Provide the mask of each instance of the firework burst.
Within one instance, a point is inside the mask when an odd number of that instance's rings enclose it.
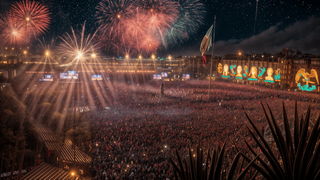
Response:
[[[25,30],[23,27],[23,25],[12,11],[10,11],[0,14],[0,21],[1,25],[0,28],[1,32],[0,36],[4,41],[4,43],[15,44],[24,44],[29,41],[27,39],[25,36]]]
[[[72,27],[71,29],[72,33],[71,34],[67,33],[61,37],[62,42],[58,48],[58,51],[61,56],[65,56],[69,58],[71,61],[71,63],[75,63],[84,62],[88,60],[91,56],[95,49],[98,48],[98,43],[94,43],[93,40],[98,30],[96,31],[92,34],[85,35],[85,23],[82,27],[82,29],[81,33],[76,33]]]
[[[132,15],[134,11],[134,7],[130,0],[104,0],[95,8],[97,9],[96,16],[98,20],[98,22],[101,26],[102,28],[101,29],[105,38],[109,40],[114,42],[117,41],[123,43],[125,39],[122,35],[124,32],[124,25],[127,19],[129,19]]]
[[[205,13],[205,9],[203,4],[198,0],[178,0],[179,6],[179,12],[178,17],[169,29],[169,32],[166,37],[166,41],[170,44],[173,44],[180,43],[189,38],[189,36],[195,33],[198,29],[201,24],[203,24],[203,21]]]
[[[28,35],[29,36],[35,37],[43,33],[48,29],[50,22],[50,14],[48,8],[38,2],[27,0],[26,1],[22,0],[22,1],[14,3],[12,6],[13,11],[16,15],[19,20],[24,24],[24,28],[25,28]]]
[[[189,37],[189,34],[194,34],[202,23],[204,12],[204,5],[198,0],[138,0],[134,1],[120,0],[113,1],[107,0],[103,0],[97,7],[97,15],[98,22],[101,26],[103,31],[101,39],[105,40],[104,43],[112,46],[121,51],[120,48],[130,49],[135,52],[142,53],[154,53],[161,48],[165,48],[170,44],[176,44],[181,42]]]

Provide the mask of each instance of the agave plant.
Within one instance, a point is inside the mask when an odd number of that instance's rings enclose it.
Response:
[[[177,180],[179,179],[184,180],[216,180],[225,179],[232,180],[235,175],[237,175],[236,170],[240,169],[241,171],[243,163],[240,167],[238,164],[239,161],[242,156],[250,163],[244,169],[236,179],[242,179],[246,174],[251,166],[251,164],[255,161],[258,156],[250,162],[250,159],[245,157],[246,156],[239,151],[234,158],[228,173],[223,176],[222,170],[225,163],[224,160],[225,154],[226,142],[222,147],[217,149],[209,150],[206,153],[206,160],[204,155],[203,150],[200,145],[200,140],[196,149],[196,153],[193,157],[190,147],[188,149],[188,157],[182,160],[177,150],[176,149],[176,154],[178,162],[176,163],[170,156],[170,160],[173,167],[175,178]],[[257,175],[255,174],[252,178],[253,178]]]
[[[271,145],[267,143],[267,142],[249,117],[246,112],[245,114],[253,128],[253,130],[247,127],[249,132],[259,147],[266,158],[267,162],[258,157],[256,158],[260,163],[252,163],[255,169],[267,179],[278,180],[320,180],[320,147],[319,138],[320,134],[319,123],[320,114],[315,121],[312,129],[310,132],[309,124],[311,116],[310,113],[310,105],[308,108],[304,120],[302,115],[299,121],[297,106],[297,102],[295,102],[294,126],[293,137],[291,133],[287,113],[283,102],[283,112],[284,136],[278,125],[268,104],[267,103],[267,108],[270,113],[270,117],[269,117],[263,104],[262,107],[265,115],[277,148],[280,157],[276,158],[276,154],[271,149]],[[255,151],[251,148],[247,142],[246,143],[252,153],[256,156]]]

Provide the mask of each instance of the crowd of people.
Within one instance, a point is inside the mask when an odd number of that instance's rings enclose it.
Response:
[[[298,101],[300,115],[305,113],[309,104],[311,103],[312,113],[312,118],[315,119],[316,111],[319,107],[317,95],[312,93],[292,92],[277,90],[256,86],[235,84],[220,82],[213,82],[211,86],[210,98],[208,102],[208,81],[189,81],[185,82],[172,82],[164,84],[164,97],[159,96],[160,84],[156,82],[141,85],[135,84],[113,83],[111,87],[106,85],[105,92],[106,104],[102,105],[97,94],[92,94],[95,110],[85,116],[91,122],[93,138],[92,146],[93,164],[93,174],[98,179],[166,179],[175,179],[169,156],[176,160],[174,150],[178,150],[182,157],[186,157],[188,145],[194,153],[199,140],[203,149],[216,148],[226,142],[227,148],[225,168],[229,167],[236,152],[238,151],[249,152],[244,141],[245,139],[254,150],[259,151],[257,146],[247,131],[246,126],[251,127],[244,113],[246,112],[267,139],[272,140],[261,105],[269,105],[280,126],[282,122],[282,101],[285,105],[290,119],[293,119],[294,101]]]

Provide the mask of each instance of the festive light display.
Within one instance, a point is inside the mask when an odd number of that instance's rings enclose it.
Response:
[[[297,73],[295,77],[295,81],[297,85],[298,88],[303,91],[314,91],[316,89],[316,85],[313,84],[315,84],[319,85],[318,75],[316,70],[314,69],[312,69],[310,75],[305,69],[301,68]],[[301,85],[301,83],[306,83],[303,85]],[[316,81],[311,81],[313,79]],[[301,82],[301,78],[302,76],[302,80]],[[311,86],[309,85],[312,84]]]

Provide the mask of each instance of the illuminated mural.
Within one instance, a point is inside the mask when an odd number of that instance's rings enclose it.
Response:
[[[258,78],[261,79],[262,79],[263,74],[265,73],[266,69],[265,67],[259,67],[259,71]]]
[[[265,82],[274,83],[274,78],[272,77],[273,73],[273,69],[272,68],[268,68],[267,71],[267,76],[265,78]]]
[[[230,65],[230,69],[231,71],[230,76],[235,76],[236,75],[236,71],[235,73],[234,68],[237,66],[235,65]]]
[[[250,81],[258,81],[257,76],[257,68],[253,66],[253,68],[252,66],[250,72],[248,76],[249,76],[248,79]]]
[[[281,77],[281,73],[279,72],[281,72],[279,68],[276,70],[275,81],[280,81]]]
[[[243,77],[246,77],[248,74],[248,67],[246,66],[244,66],[244,70]]]
[[[220,75],[222,72],[222,64],[220,62],[218,65],[217,71]]]
[[[229,73],[229,68],[227,64],[225,64],[223,69],[223,73],[222,77],[225,78],[230,78]]]
[[[319,85],[318,75],[316,70],[314,69],[311,70],[311,74],[310,74],[307,72],[305,72],[305,69],[301,68],[297,73],[295,79],[296,84],[297,82],[297,86],[300,90],[305,91],[314,91],[316,89],[316,85],[311,85],[310,87],[310,84],[315,84]],[[311,79],[313,79],[316,81],[311,81]],[[301,82],[301,78],[302,76],[302,80]],[[302,85],[303,84],[305,85]]]
[[[242,76],[243,76],[242,73],[242,66],[238,66],[237,68],[236,79],[243,79]]]

